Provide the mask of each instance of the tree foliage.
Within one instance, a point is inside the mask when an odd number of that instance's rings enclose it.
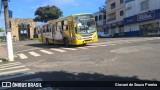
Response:
[[[58,7],[54,6],[45,6],[43,7],[39,7],[35,12],[35,16],[36,16],[34,20],[34,21],[41,22],[47,22],[51,20],[57,19],[62,16],[63,13]]]
[[[4,32],[2,28],[0,28],[0,32]]]

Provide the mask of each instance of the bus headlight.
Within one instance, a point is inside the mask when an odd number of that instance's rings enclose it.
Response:
[[[82,37],[78,36],[75,37],[79,40],[82,40]]]
[[[96,38],[96,35],[93,35],[92,38]]]

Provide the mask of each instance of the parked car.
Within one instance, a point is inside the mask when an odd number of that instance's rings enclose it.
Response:
[[[98,33],[98,37],[101,38],[110,38],[114,37],[114,35],[109,33],[99,32]]]

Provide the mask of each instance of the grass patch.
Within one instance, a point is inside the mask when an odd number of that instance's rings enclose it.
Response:
[[[29,40],[38,40],[38,38],[32,38]]]
[[[5,42],[6,40],[6,36],[0,36],[0,42]]]
[[[6,59],[0,59],[1,60],[3,61],[0,63],[0,65],[10,63],[10,61]],[[18,57],[14,57],[14,61],[18,60]]]
[[[9,61],[5,59],[0,59],[1,60],[3,61],[0,63],[0,64],[4,64],[9,63]]]

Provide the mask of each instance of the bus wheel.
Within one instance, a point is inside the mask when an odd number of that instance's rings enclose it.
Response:
[[[49,41],[50,40],[46,39],[46,45],[49,45]]]
[[[86,46],[88,44],[86,43],[82,45]]]
[[[99,36],[98,34],[98,38],[101,38],[100,34]]]
[[[68,40],[65,38],[64,39],[64,46],[67,47],[69,46]]]

